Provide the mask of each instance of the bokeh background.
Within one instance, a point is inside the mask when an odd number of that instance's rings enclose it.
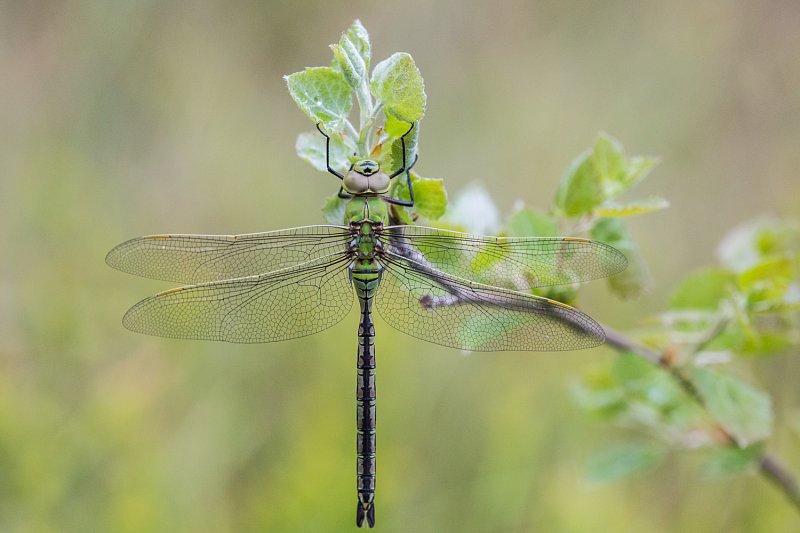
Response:
[[[398,49],[412,53],[426,81],[429,108],[422,124],[419,172],[444,179],[451,196],[477,182],[486,185],[505,214],[518,199],[545,209],[566,166],[603,129],[621,140],[630,153],[661,156],[663,162],[640,191],[668,197],[671,209],[633,221],[632,229],[653,272],[653,290],[639,301],[617,302],[601,287],[589,289],[581,303],[594,317],[626,331],[662,308],[675,281],[692,270],[714,262],[715,245],[729,228],[760,214],[797,215],[800,209],[800,4],[792,0],[769,2],[500,2],[408,0],[404,2],[100,1],[22,2],[0,1],[0,530],[12,531],[351,531],[355,504],[355,314],[323,334],[278,344],[244,346],[150,338],[123,330],[119,319],[130,304],[167,286],[109,270],[102,258],[113,245],[135,235],[166,232],[215,233],[255,232],[321,222],[320,203],[339,186],[294,156],[294,139],[312,126],[287,95],[282,75],[330,61],[328,46],[358,16],[371,33],[375,63]],[[378,321],[378,526],[381,531],[729,532],[799,531],[800,521],[778,493],[756,477],[708,482],[701,477],[696,460],[678,454],[667,466],[608,486],[586,482],[585,462],[600,445],[618,440],[620,431],[586,418],[571,401],[567,385],[582,371],[615,357],[609,348],[554,354],[506,353],[469,356],[405,337]],[[774,393],[779,428],[769,447],[800,472],[800,363],[784,358],[750,362],[751,380]]]

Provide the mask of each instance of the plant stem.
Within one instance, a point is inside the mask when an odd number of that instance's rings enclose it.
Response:
[[[356,130],[352,124],[349,120],[345,120],[345,130],[346,128],[348,134],[354,139],[354,141],[358,142],[359,136],[358,132]]]
[[[795,479],[784,467],[779,464],[775,458],[766,454],[759,459],[759,473],[763,476],[779,490],[783,493],[796,510],[800,513],[800,489]]]

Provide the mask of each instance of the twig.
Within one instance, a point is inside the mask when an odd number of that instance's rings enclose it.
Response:
[[[796,510],[800,513],[800,489],[795,479],[783,466],[779,464],[775,458],[767,454],[763,454],[759,461],[759,472],[779,490],[783,493]]]

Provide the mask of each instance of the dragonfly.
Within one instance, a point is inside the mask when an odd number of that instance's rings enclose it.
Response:
[[[318,131],[325,136],[327,170],[341,181],[338,196],[347,200],[343,224],[307,226],[268,232],[237,235],[162,234],[135,238],[113,248],[105,259],[110,266],[130,274],[183,284],[136,303],[124,316],[123,325],[131,331],[163,337],[212,340],[239,343],[267,343],[308,336],[334,326],[346,317],[357,299],[360,312],[357,335],[357,487],[356,526],[372,528],[375,523],[376,454],[376,357],[373,306],[389,326],[413,337],[444,346],[470,351],[558,351],[596,347],[605,341],[604,329],[585,313],[566,304],[530,293],[533,288],[577,283],[613,275],[626,267],[628,261],[620,251],[602,242],[570,237],[522,238],[481,236],[429,227],[391,224],[389,205],[414,206],[411,170],[419,158],[407,165],[405,138],[414,128],[414,122],[401,139],[402,167],[389,174],[374,159],[359,159],[343,174],[330,166],[330,136],[317,124]],[[403,174],[408,190],[408,199],[389,197],[391,181]]]

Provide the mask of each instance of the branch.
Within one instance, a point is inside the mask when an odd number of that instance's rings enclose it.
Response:
[[[630,338],[611,328],[603,326],[606,334],[606,343],[618,352],[633,354],[659,366],[667,372],[698,406],[708,412],[706,401],[699,392],[689,376],[683,373],[679,367],[675,366],[675,358],[668,352],[661,353]],[[765,453],[758,460],[759,474],[784,494],[794,508],[800,513],[800,487],[792,474],[772,455]],[[423,254],[404,243],[390,238],[394,252],[398,255],[416,263],[416,267],[430,274],[437,274],[437,282],[451,292],[452,297],[440,297],[419,302],[425,306],[455,305],[466,300],[453,288],[448,286],[446,282],[439,274],[439,270],[426,259]],[[734,438],[725,428],[720,426],[718,430],[722,433],[723,441],[729,446],[738,446]],[[585,326],[570,319],[569,314],[557,315],[558,319],[568,323],[573,328],[585,330]],[[483,302],[489,305],[502,305],[502,300]]]
[[[779,490],[783,493],[796,510],[800,513],[800,489],[794,477],[783,466],[779,464],[775,458],[767,454],[763,454],[759,461],[759,472]]]

